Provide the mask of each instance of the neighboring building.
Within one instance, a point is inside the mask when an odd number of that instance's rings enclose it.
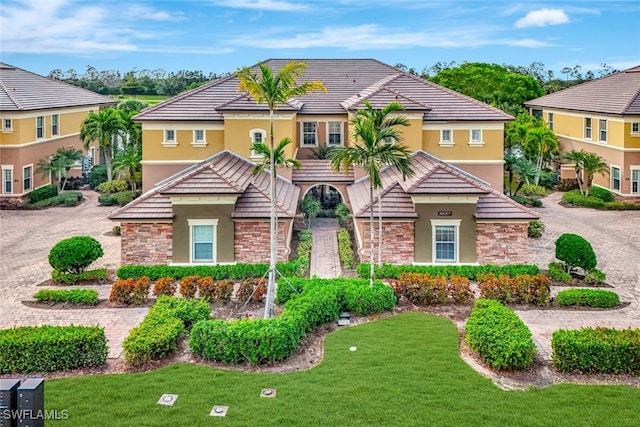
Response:
[[[0,62],[0,118],[1,122],[0,145],[0,158],[2,178],[2,187],[0,191],[0,204],[20,203],[23,197],[34,189],[50,183],[50,177],[44,177],[36,170],[39,161],[55,153],[58,148],[71,145],[79,149],[84,148],[79,136],[82,122],[89,112],[116,103],[113,99],[66,83],[47,78]],[[95,159],[98,153],[97,146],[91,145],[88,155]]]
[[[605,176],[595,175],[594,184],[608,189],[621,196],[640,197],[640,65],[633,68],[541,97],[524,103],[533,115],[543,118],[559,137],[562,152],[583,149],[601,156],[609,166],[610,173]],[[562,165],[561,174],[563,178],[576,177],[573,165]]]
[[[327,203],[342,201],[353,209],[359,256],[368,255],[366,176],[360,167],[336,174],[326,160],[313,160],[314,151],[325,145],[340,147],[350,143],[350,117],[367,100],[377,109],[397,100],[401,103],[411,126],[401,128],[404,143],[413,153],[416,176],[405,182],[392,170],[385,171],[385,186],[382,190],[383,218],[385,230],[384,261],[402,263],[495,263],[526,262],[527,224],[538,216],[501,194],[503,183],[503,124],[513,118],[502,111],[374,60],[341,60],[304,60],[309,66],[301,80],[322,80],[329,93],[314,93],[289,101],[275,112],[274,139],[292,138],[286,155],[302,160],[301,170],[278,170],[279,259],[287,258],[299,200],[310,191]],[[258,105],[245,93],[237,93],[238,81],[234,74],[144,110],[134,118],[143,125],[143,196],[109,216],[122,224],[122,264],[264,262],[268,260],[269,237],[268,174],[251,177],[254,162],[262,160],[250,151],[252,142],[268,140],[269,112],[265,105]],[[268,60],[266,64],[276,70],[291,60]]]

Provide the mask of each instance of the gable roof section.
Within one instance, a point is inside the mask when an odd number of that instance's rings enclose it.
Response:
[[[0,63],[0,111],[15,112],[93,105],[108,105],[115,104],[115,100],[106,96],[56,80],[45,77],[4,63]]]
[[[332,168],[329,160],[303,160],[300,170],[299,169],[292,169],[292,182],[297,183],[326,183],[330,182],[337,183],[352,183],[354,179],[353,167],[350,167],[346,174],[341,167],[341,172],[335,172]]]
[[[439,120],[508,121],[514,118],[500,110],[415,76],[402,72],[395,68],[373,59],[271,59],[264,62],[276,71],[292,60],[305,62],[308,66],[299,82],[310,81],[322,81],[329,93],[314,92],[289,101],[278,109],[284,111],[296,111],[302,115],[344,115],[347,110],[360,107],[364,99],[368,99],[376,108],[397,100],[409,111],[425,111],[425,120]],[[234,74],[182,94],[144,110],[134,118],[139,121],[223,121],[223,111],[267,111],[266,104],[256,104],[253,99],[237,92],[238,80]]]
[[[533,220],[539,218],[539,216],[491,187],[485,182],[423,151],[418,151],[412,155],[412,164],[415,174],[404,181],[400,172],[395,168],[387,167],[380,172],[383,184],[382,191],[383,217],[407,217],[416,216],[411,195],[432,195],[436,196],[451,195],[474,195],[479,196],[476,211],[476,218],[485,220],[492,219],[519,219]],[[355,217],[368,217],[371,204],[369,196],[369,177],[363,177],[347,188]],[[374,192],[374,215],[377,215],[377,197]],[[386,194],[394,202],[385,204],[385,198]],[[399,195],[400,190],[405,196]]]
[[[111,213],[108,218],[115,221],[138,220],[164,220],[173,218],[173,212],[170,196],[202,195],[238,195],[234,217],[266,218],[270,217],[269,190],[269,174],[265,172],[255,176],[251,176],[254,164],[228,151],[223,151],[198,164],[186,169],[170,178],[125,206]],[[300,188],[279,176],[276,182],[276,203],[279,216],[289,218],[295,216]]]
[[[541,97],[525,102],[526,106],[530,107],[549,108],[621,115],[640,115],[640,65],[633,68],[598,79],[590,81]]]

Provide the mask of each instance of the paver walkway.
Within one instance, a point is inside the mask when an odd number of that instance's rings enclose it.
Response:
[[[21,301],[30,299],[40,289],[37,285],[50,278],[52,269],[47,260],[50,249],[60,240],[78,235],[89,235],[101,242],[105,255],[98,259],[91,268],[106,267],[112,269],[120,266],[120,238],[116,236],[104,236],[116,224],[106,219],[107,215],[116,208],[97,205],[97,192],[85,191],[86,201],[74,208],[57,207],[39,211],[0,211],[0,328],[30,325],[80,325],[104,327],[110,349],[109,358],[119,357],[122,351],[122,343],[131,328],[138,325],[147,313],[148,308],[90,309],[35,309],[24,306]],[[109,298],[110,286],[95,286],[101,299]]]
[[[310,265],[310,277],[316,276],[319,278],[333,278],[340,277],[342,273],[338,250],[337,235],[339,227],[335,218],[314,218],[311,223],[311,229],[313,233],[313,241]]]
[[[531,330],[538,348],[545,359],[551,360],[551,335],[557,329],[578,329],[585,326],[597,326],[621,328],[640,327],[640,211],[602,211],[586,208],[566,208],[558,204],[563,193],[554,193],[543,199],[544,207],[535,209],[542,217],[546,229],[541,239],[530,239],[529,254],[529,262],[545,269],[550,262],[555,260],[555,241],[561,234],[572,233],[580,235],[590,242],[597,256],[598,268],[607,274],[607,282],[614,287],[613,291],[619,294],[620,300],[630,302],[630,306],[617,310],[594,311],[552,310],[518,310],[518,314]]]

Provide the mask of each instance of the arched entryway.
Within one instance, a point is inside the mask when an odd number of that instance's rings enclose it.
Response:
[[[310,196],[320,201],[322,211],[327,213],[334,211],[337,206],[345,200],[339,189],[333,185],[327,184],[317,184],[312,186],[306,191],[304,196]]]

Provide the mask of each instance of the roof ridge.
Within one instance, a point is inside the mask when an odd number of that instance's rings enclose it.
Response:
[[[11,93],[5,86],[4,82],[0,79],[0,87],[2,90],[16,107],[18,110],[22,110],[22,109],[19,102],[18,101]]]
[[[374,95],[384,88],[386,84],[396,79],[401,76],[401,72],[398,69],[398,73],[388,75],[356,93],[340,103],[346,110],[348,110],[358,103],[368,99]]]
[[[637,100],[640,95],[640,86],[639,86],[635,93],[635,95],[631,97],[629,101],[624,107],[622,111],[622,114],[625,114],[633,103]]]

